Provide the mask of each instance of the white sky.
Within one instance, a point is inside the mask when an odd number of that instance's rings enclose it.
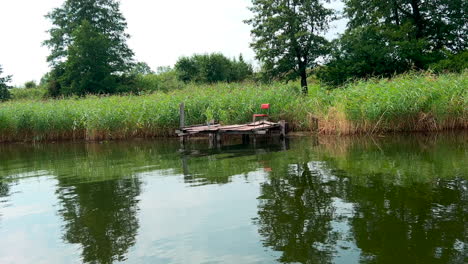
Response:
[[[172,66],[180,56],[202,53],[220,52],[230,57],[238,56],[241,52],[248,61],[254,62],[254,52],[248,47],[251,40],[250,33],[250,26],[242,22],[252,16],[247,7],[251,4],[251,0],[121,0],[121,10],[128,23],[128,33],[132,36],[128,42],[129,46],[135,52],[137,60],[146,62],[154,70],[159,66]],[[49,71],[46,58],[49,53],[48,49],[40,44],[49,37],[46,32],[51,26],[50,22],[43,17],[51,10],[63,4],[64,0],[0,0],[0,23],[1,27],[0,52],[0,63],[3,67],[4,73],[13,75],[12,85],[21,85],[25,82],[31,80],[39,81],[43,74]],[[344,32],[345,22],[335,22],[336,26],[328,36],[334,36],[338,32]],[[342,2],[334,2],[330,5],[341,10]]]

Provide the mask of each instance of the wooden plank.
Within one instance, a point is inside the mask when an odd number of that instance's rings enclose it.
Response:
[[[190,135],[197,134],[231,134],[248,135],[265,134],[269,131],[280,131],[280,134],[284,134],[285,131],[281,129],[281,124],[271,122],[267,121],[259,121],[245,124],[239,124],[222,126],[218,124],[208,125],[201,124],[203,125],[187,126],[175,131],[180,136]],[[215,139],[212,141],[217,141],[218,136],[214,135]]]

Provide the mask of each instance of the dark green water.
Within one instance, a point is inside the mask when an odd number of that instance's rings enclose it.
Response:
[[[375,138],[332,138],[292,137],[287,146],[276,142],[264,142],[254,146],[232,144],[220,149],[209,149],[204,141],[194,142],[182,152],[177,141],[143,141],[92,143],[20,144],[0,145],[0,263],[279,263],[465,263],[468,259],[468,133],[425,136],[421,135],[390,136]]]

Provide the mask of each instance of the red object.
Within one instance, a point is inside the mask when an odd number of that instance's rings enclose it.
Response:
[[[258,117],[269,117],[269,115],[267,114],[254,114],[253,117],[253,122],[255,122],[257,116]],[[261,104],[261,109],[268,109],[269,111],[270,105],[271,104]]]

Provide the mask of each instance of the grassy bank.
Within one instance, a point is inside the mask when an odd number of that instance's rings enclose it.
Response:
[[[257,112],[261,103],[272,103],[272,108],[270,112],[273,120],[286,119],[290,124],[292,129],[298,131],[310,130],[328,134],[378,133],[397,131],[431,131],[462,128],[468,128],[468,72],[457,75],[442,75],[437,77],[430,75],[405,75],[389,80],[376,80],[351,84],[344,88],[330,91],[317,85],[311,85],[308,97],[301,96],[298,84],[294,83],[286,84],[276,83],[269,85],[245,84],[190,85],[182,89],[169,92],[159,92],[148,95],[136,96],[120,96],[76,98],[58,100],[20,99],[0,104],[0,141],[30,141],[72,139],[82,139],[95,140],[140,137],[170,136],[178,125],[178,106],[181,101],[186,103],[187,124],[203,123],[214,118],[224,124],[248,122],[251,118],[252,113]],[[25,95],[21,98],[29,98]]]

